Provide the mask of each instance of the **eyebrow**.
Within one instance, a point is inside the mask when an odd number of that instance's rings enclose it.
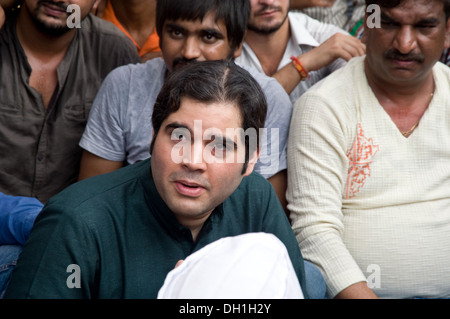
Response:
[[[173,122],[168,124],[167,124],[164,129],[164,131],[168,133],[169,131],[180,128],[188,130],[190,132],[191,136],[193,136],[192,131],[187,125],[182,124],[178,122]],[[226,144],[227,145],[231,145],[235,148],[233,149],[237,149],[238,145],[233,140],[228,137],[223,135],[219,135],[211,134],[211,136],[214,136],[219,138],[223,140]]]
[[[189,127],[183,124],[176,122],[172,122],[174,123],[170,123],[165,126],[164,131],[168,132],[175,129],[182,128],[188,130],[191,134],[192,132],[189,128]]]
[[[430,25],[435,25],[439,24],[439,19],[438,19],[434,17],[430,17],[428,18],[424,18],[414,23],[414,25],[419,25],[423,24]],[[382,12],[380,16],[381,16],[382,21],[392,23],[396,25],[400,25],[400,23],[396,20],[385,13]]]
[[[202,34],[207,34],[212,35],[217,38],[225,38],[224,34],[220,31],[218,29],[212,28],[202,28],[204,29],[196,30],[195,33]],[[180,25],[175,22],[167,22],[165,26],[166,28],[179,30],[185,33],[189,33],[190,31],[184,27]]]

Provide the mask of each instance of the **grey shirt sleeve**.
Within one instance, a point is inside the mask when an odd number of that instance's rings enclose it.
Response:
[[[292,104],[289,97],[278,81],[273,78],[269,77],[250,67],[242,66],[245,69],[250,72],[260,85],[265,95],[268,106],[264,130],[262,136],[262,140],[260,153],[260,157],[255,167],[255,171],[259,173],[265,178],[269,178],[281,171],[287,168],[286,152],[290,121],[292,113]]]
[[[85,130],[79,144],[84,149],[102,158],[113,161],[124,161],[126,157],[124,131],[127,101],[129,95],[130,71],[129,65],[115,69],[111,72],[104,81],[94,101]]]

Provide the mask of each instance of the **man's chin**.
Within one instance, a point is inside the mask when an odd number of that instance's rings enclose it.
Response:
[[[62,24],[54,22],[55,23],[46,22],[39,20],[35,19],[37,20],[34,20],[36,27],[43,33],[49,36],[53,37],[57,37],[61,36],[65,34],[71,30],[67,25],[68,24]]]

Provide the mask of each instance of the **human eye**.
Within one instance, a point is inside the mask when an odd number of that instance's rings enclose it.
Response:
[[[395,28],[396,27],[400,25],[393,19],[386,15],[382,14],[380,20],[381,27],[385,29]]]
[[[399,25],[394,22],[390,20],[381,20],[381,27],[385,29],[389,29],[394,28],[398,26]]]
[[[211,34],[206,34],[204,37],[205,42],[210,43],[214,43],[216,40],[215,36]]]
[[[210,146],[212,155],[219,158],[225,158],[234,152],[234,143],[232,143],[222,138],[218,138],[211,142],[209,146]]]
[[[216,43],[219,39],[223,38],[220,33],[217,32],[213,30],[206,30],[208,31],[204,31],[202,35],[202,39],[205,43],[209,44],[213,44]]]
[[[181,39],[184,37],[184,33],[185,33],[182,29],[175,26],[167,26],[166,31],[167,34],[173,39]]]
[[[190,140],[190,133],[188,129],[186,128],[176,128],[172,130],[171,135],[171,140],[177,142],[177,143],[180,142]]]
[[[435,19],[431,19],[429,20],[425,20],[418,23],[415,27],[425,33],[433,31],[438,25],[438,23]]]

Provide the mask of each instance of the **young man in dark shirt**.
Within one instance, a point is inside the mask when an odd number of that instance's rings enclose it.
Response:
[[[110,71],[119,66],[140,61],[135,48],[129,39],[114,27],[98,18],[88,14],[95,0],[72,1],[24,0],[19,8],[7,15],[6,21],[0,32],[0,111],[2,115],[0,122],[0,155],[0,191],[10,195],[35,197],[44,203],[52,196],[77,180],[81,155],[81,151],[78,142],[84,130],[92,103],[103,80]],[[81,22],[78,29],[76,24],[77,18]],[[76,6],[69,7],[74,2]]]
[[[157,98],[152,118],[154,132],[151,147],[151,158],[112,172],[87,179],[70,187],[51,199],[38,217],[16,267],[5,295],[6,298],[156,298],[168,272],[173,269],[178,261],[218,239],[248,233],[262,232],[274,234],[286,247],[300,285],[305,290],[304,263],[289,222],[271,184],[260,175],[252,172],[259,155],[260,129],[264,127],[267,106],[264,94],[258,84],[248,72],[228,61],[204,61],[188,65],[170,75]]]

